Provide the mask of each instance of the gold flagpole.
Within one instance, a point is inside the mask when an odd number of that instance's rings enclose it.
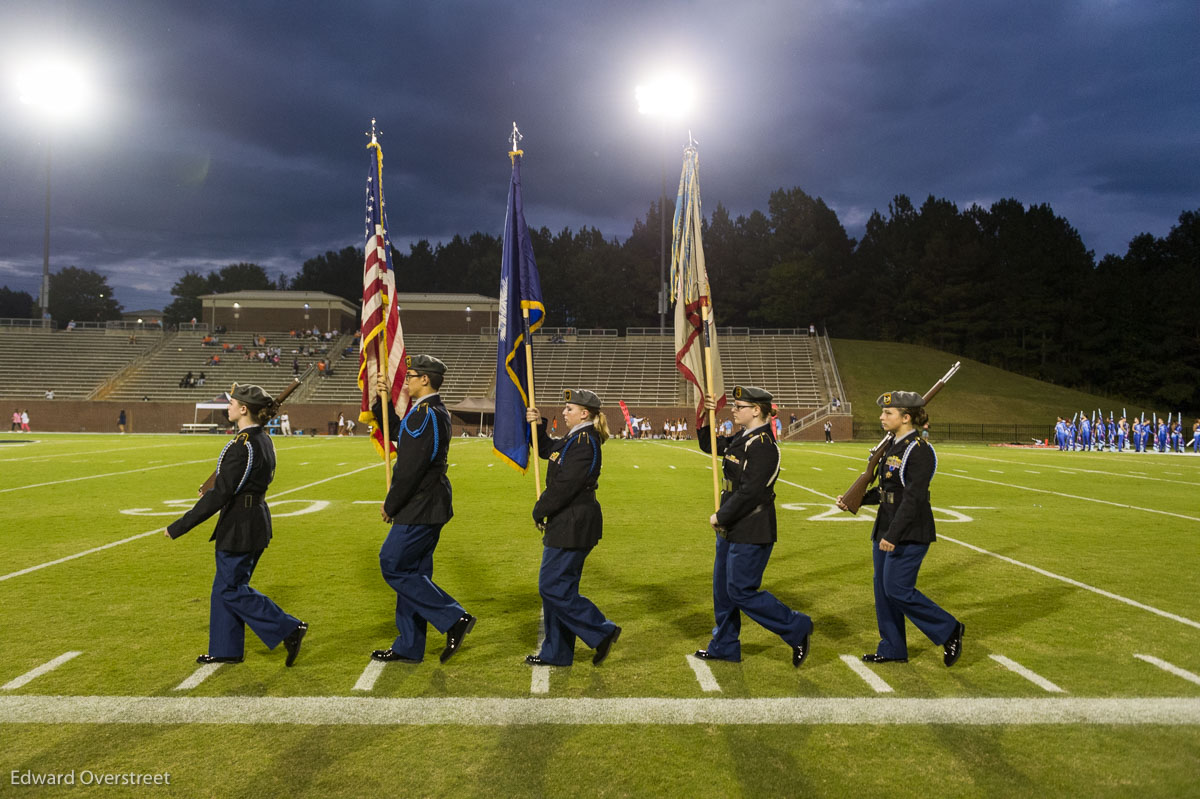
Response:
[[[536,398],[534,384],[534,375],[531,337],[532,333],[529,322],[529,309],[522,301],[522,314],[524,322],[524,343],[529,407],[536,407]],[[535,497],[540,497],[541,492],[540,483],[540,459],[537,430],[537,423],[531,423],[531,451],[535,484]],[[518,141],[523,137],[519,132],[514,121],[510,139],[513,149],[509,151],[510,161],[515,169],[515,158],[524,154],[517,146]],[[520,254],[518,245],[517,261],[513,267],[520,270]]]
[[[385,490],[390,490],[392,473],[390,432],[391,386],[388,373],[388,353],[387,344],[388,322],[388,304],[394,301],[394,297],[386,297],[381,289],[383,330],[377,340],[377,365],[383,377],[384,389],[380,395],[385,469]],[[382,206],[382,151],[377,141],[374,119],[372,119],[371,147],[376,149],[377,176],[377,188]],[[380,206],[379,213],[381,223],[383,220],[383,210]]]
[[[711,351],[709,345],[709,310],[708,297],[701,297],[702,331],[702,342],[705,366],[706,396],[713,398],[714,404],[716,399],[713,395],[713,389]],[[714,513],[719,510],[721,490],[721,471],[718,463],[717,444],[717,439],[714,410],[708,408],[707,413],[710,435],[710,449],[712,461],[712,467],[714,498]]]

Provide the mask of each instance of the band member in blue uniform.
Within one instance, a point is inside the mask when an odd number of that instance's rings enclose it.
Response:
[[[1193,437],[1191,444],[1193,448],[1193,452],[1200,455],[1200,418],[1194,423],[1192,431]]]
[[[1105,449],[1108,427],[1102,417],[1098,417],[1094,429],[1094,441],[1096,449],[1102,451]]]
[[[1168,426],[1166,422],[1160,418],[1158,422],[1156,437],[1155,447],[1158,452],[1162,452],[1166,451],[1168,442]]]
[[[601,447],[609,437],[606,416],[602,413],[600,398],[590,390],[565,390],[562,416],[568,431],[564,438],[551,438],[546,431],[546,420],[540,417],[536,407],[527,408],[527,421],[537,425],[539,456],[548,459],[546,486],[531,511],[536,525],[543,533],[543,554],[539,577],[539,592],[542,599],[545,633],[540,652],[526,656],[525,662],[530,665],[571,666],[577,637],[594,650],[593,665],[601,665],[623,630],[609,619],[590,600],[578,593],[584,562],[602,536],[602,510],[595,496],[602,465]]]
[[[273,398],[257,385],[233,385],[227,413],[238,434],[224,446],[218,460],[213,487],[203,493],[193,508],[166,528],[166,536],[174,540],[220,512],[211,540],[215,541],[216,573],[211,591],[208,653],[197,657],[197,663],[238,663],[243,660],[246,625],[272,650],[283,642],[287,653],[285,664],[290,667],[294,663],[309,625],[284,612],[269,598],[248,585],[254,571],[272,536],[271,515],[264,496],[274,476],[276,461],[273,443],[262,425],[277,413]]]
[[[1118,422],[1115,431],[1115,444],[1117,452],[1122,452],[1125,446],[1129,428],[1126,418],[1123,416]]]
[[[396,444],[396,461],[389,490],[380,510],[383,521],[392,525],[378,556],[383,578],[397,593],[395,622],[398,634],[390,648],[372,651],[371,658],[381,661],[420,663],[425,655],[427,622],[448,637],[439,659],[443,664],[460,649],[466,635],[471,632],[478,620],[432,581],[433,555],[444,525],[452,518],[452,491],[447,475],[451,427],[450,416],[438,393],[447,368],[443,362],[425,354],[408,357],[405,378],[413,405],[402,421],[388,402],[389,432]],[[372,407],[376,419],[382,419],[382,402],[378,398]],[[388,396],[383,376],[379,376],[378,397]]]
[[[1062,451],[1066,449],[1066,422],[1062,417],[1058,417],[1055,426],[1055,438],[1058,449]]]
[[[1092,429],[1090,421],[1087,416],[1083,416],[1080,421],[1079,432],[1079,439],[1082,451],[1090,451],[1092,446]]]
[[[862,660],[869,663],[906,662],[908,658],[905,629],[906,617],[933,642],[943,647],[945,666],[952,666],[961,656],[964,625],[915,588],[918,572],[930,545],[936,538],[930,498],[930,483],[936,471],[937,461],[933,447],[916,435],[916,430],[928,422],[922,395],[907,390],[884,393],[877,400],[883,429],[894,435],[894,440],[877,470],[878,485],[865,494],[863,504],[879,504],[879,510],[872,530],[875,604],[880,640],[874,653],[863,654]],[[839,495],[835,501],[842,510],[847,509]]]
[[[695,657],[707,660],[741,661],[740,636],[742,614],[781,637],[789,647],[793,666],[799,667],[809,655],[813,621],[808,615],[795,611],[767,591],[761,590],[762,578],[777,538],[774,484],[779,476],[781,457],[771,421],[774,414],[771,394],[757,386],[736,386],[733,391],[733,421],[742,428],[731,437],[717,436],[717,455],[723,457],[724,488],[718,510],[708,520],[715,533],[715,555],[713,573],[714,628],[708,646],[695,652]],[[710,430],[706,424],[696,431],[701,451],[711,453]],[[706,396],[706,407],[715,411],[715,399]]]

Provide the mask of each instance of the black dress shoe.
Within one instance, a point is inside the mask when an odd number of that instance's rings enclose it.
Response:
[[[949,667],[955,664],[960,657],[962,652],[962,640],[965,629],[965,625],[959,622],[952,636],[944,644],[944,665]]]
[[[239,663],[243,662],[243,657],[222,657],[205,654],[197,657],[196,662],[200,664],[223,663]]]
[[[708,660],[732,662],[740,662],[740,658],[732,658],[716,656],[703,649],[699,649],[694,653],[694,657],[703,660]]]
[[[307,632],[309,627],[307,623],[301,622],[295,630],[284,639],[283,643],[285,647],[287,654],[285,666],[290,667],[294,664],[300,650],[302,640]]]
[[[551,663],[541,658],[540,655],[534,654],[530,654],[525,657],[524,661],[527,665],[534,666],[560,667],[560,664]]]
[[[477,618],[468,613],[464,613],[460,618],[450,629],[447,634],[447,641],[446,646],[440,656],[440,662],[445,663],[459,650],[466,635],[471,632],[477,621]]]
[[[371,654],[371,659],[386,662],[400,662],[412,664],[419,664],[422,660],[409,658],[396,653],[392,648],[374,650]]]
[[[604,639],[599,644],[596,648],[593,660],[593,665],[600,665],[607,657],[612,646],[618,639],[623,629],[616,625],[613,631]]]
[[[810,635],[806,635],[800,643],[792,646],[792,662],[794,667],[799,667],[805,660],[809,654],[810,644]]]
[[[867,653],[862,656],[862,661],[868,663],[886,663],[890,662],[907,663],[909,658],[891,658],[873,653]]]

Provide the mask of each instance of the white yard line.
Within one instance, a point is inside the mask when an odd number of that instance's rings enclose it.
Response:
[[[948,477],[973,481],[1010,488],[1090,502],[1116,507],[1200,522],[1200,518],[1177,513],[1116,502],[1033,487],[1006,483],[982,478],[974,477],[963,474],[947,473]]]
[[[1190,672],[1153,656],[1140,654],[1135,654],[1134,657],[1157,667],[1172,674],[1195,684],[1200,685],[1200,675]]]
[[[142,468],[108,473],[84,476],[2,489],[0,489],[0,493],[4,493],[34,488],[50,486],[101,478],[146,472],[154,470],[201,463],[211,463],[211,457],[206,459],[166,464],[158,466],[150,466]]]
[[[14,690],[21,687],[36,678],[55,669],[83,653],[79,651],[69,651],[33,669],[1,686],[0,690]]]
[[[893,688],[876,674],[864,665],[860,658],[850,655],[840,655],[839,658],[853,671],[861,678],[877,693],[889,693],[893,692]]]
[[[993,552],[984,549],[939,533],[938,540],[945,540],[959,545],[980,553],[1032,571],[1041,575],[1055,579],[1083,589],[1192,627],[1200,629],[1200,622],[1165,611],[1081,582]]]
[[[530,694],[547,694],[549,690],[550,666],[532,666]],[[539,611],[539,617],[536,653],[540,653],[545,636],[544,608]]]
[[[781,724],[829,725],[908,724],[1005,725],[1200,725],[1200,698],[1118,698],[1043,697],[1035,698],[759,698],[745,699],[711,698],[447,698],[300,697],[157,697],[0,695],[0,723],[77,724],[218,724],[526,726],[541,724],[592,725],[748,725]]]
[[[59,457],[76,457],[89,454],[86,450],[85,452],[74,452],[50,453],[12,458],[0,458],[0,463],[5,463],[15,461],[56,458]],[[120,448],[106,449],[106,454],[118,454],[130,451],[151,448],[171,447],[178,446],[176,442],[168,443],[154,444]]]
[[[378,678],[381,674],[386,664],[384,661],[379,661],[371,659],[368,663],[364,670],[354,685],[352,690],[357,691],[368,692],[372,690]]]
[[[209,663],[200,665],[198,669],[191,675],[174,688],[175,691],[184,691],[194,689],[206,680],[213,673],[224,664],[219,662],[215,663]]]
[[[1043,463],[1036,464],[1025,462],[1002,459],[956,452],[954,456],[960,458],[1023,466],[1038,466],[1044,468],[1055,468],[1066,474],[1082,473],[1118,477],[1129,477],[1156,482],[1175,483],[1193,486],[1200,485],[1197,481],[1175,480],[1149,476],[1145,473],[1133,471],[1125,471],[1115,472],[1098,469],[1091,469],[1075,466],[1070,467],[1070,471],[1063,470],[1061,466]],[[1167,474],[1183,475],[1171,472],[1163,472]]]
[[[158,527],[151,530],[133,536],[61,558],[0,576],[0,582],[52,566],[140,539],[163,531],[165,527]],[[352,475],[367,469],[376,468],[376,465],[370,465],[348,472],[319,480],[305,485],[279,492],[274,492],[270,496],[275,498],[306,489],[336,479]]]
[[[690,654],[684,657],[694,673],[697,680],[702,690],[706,692],[721,692],[722,690],[711,670],[706,662]]]
[[[1007,657],[991,653],[990,657],[1001,665],[1047,691],[1053,693],[1066,693],[1063,689],[1047,679]]]

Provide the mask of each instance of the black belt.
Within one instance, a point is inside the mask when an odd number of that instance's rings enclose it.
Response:
[[[902,499],[902,492],[891,492],[881,491],[880,496],[880,502],[886,504],[899,504]]]
[[[265,495],[257,494],[243,494],[237,499],[237,503],[246,508],[250,508],[256,505],[265,504]]]

